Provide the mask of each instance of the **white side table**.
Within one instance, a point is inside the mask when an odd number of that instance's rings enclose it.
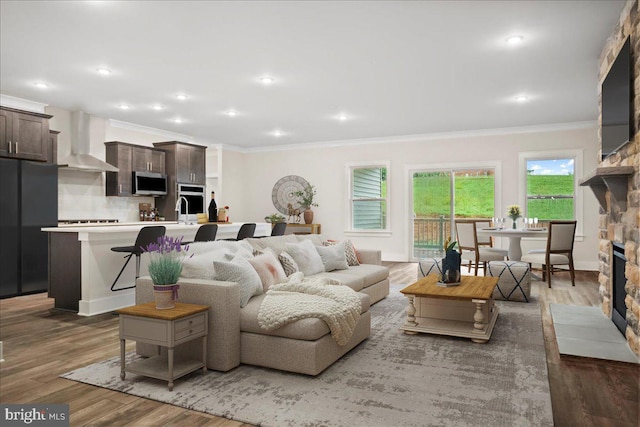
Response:
[[[209,306],[180,303],[176,302],[174,309],[157,310],[154,302],[124,308],[119,310],[120,318],[120,334],[121,380],[125,380],[125,371],[154,378],[168,381],[168,389],[172,392],[174,380],[201,368],[206,373],[206,363],[208,323],[208,312]],[[125,366],[125,344],[127,339],[158,346],[158,355],[141,360]],[[174,361],[174,347],[197,338],[202,338],[202,356],[200,360],[182,360]],[[161,347],[167,347],[167,356],[160,354]]]

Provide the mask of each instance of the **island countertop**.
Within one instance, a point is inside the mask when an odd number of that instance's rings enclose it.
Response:
[[[200,224],[180,224],[172,221],[103,224],[76,224],[42,228],[43,232],[49,233],[49,296],[55,299],[54,307],[65,310],[76,311],[83,316],[90,316],[112,311],[135,304],[135,289],[130,289],[111,291],[111,285],[125,262],[122,253],[111,251],[112,247],[133,245],[140,230],[146,226],[162,225],[166,227],[166,236],[183,237],[185,241],[193,241]],[[131,260],[116,285],[115,289],[135,286],[135,260]],[[218,223],[217,239],[235,238],[242,224],[238,223]],[[268,236],[271,232],[271,223],[256,223],[256,236]],[[148,256],[142,254],[140,268],[140,276],[148,276]]]

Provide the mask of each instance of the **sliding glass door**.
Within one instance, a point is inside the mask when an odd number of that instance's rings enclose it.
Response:
[[[458,218],[475,218],[482,219],[494,217],[495,193],[495,170],[491,168],[461,168],[442,170],[421,170],[412,172],[413,240],[413,260],[433,256],[438,257],[442,255],[444,243],[449,236],[454,236],[455,232],[454,221]]]

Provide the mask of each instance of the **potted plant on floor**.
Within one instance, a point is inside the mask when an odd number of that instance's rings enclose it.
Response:
[[[153,286],[157,309],[167,309],[174,308],[178,295],[179,286],[177,283],[182,271],[183,261],[189,257],[187,253],[189,246],[182,246],[183,237],[177,238],[166,236],[158,237],[158,241],[143,248],[145,252],[149,253],[151,259],[148,268],[154,286]]]
[[[309,185],[301,191],[294,192],[298,199],[298,201],[302,209],[304,209],[303,217],[304,217],[305,224],[313,224],[313,211],[311,210],[311,206],[318,207],[318,203],[314,202],[314,200],[316,193],[315,186]]]

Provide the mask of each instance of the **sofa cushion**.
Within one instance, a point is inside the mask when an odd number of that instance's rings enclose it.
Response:
[[[245,332],[282,337],[301,340],[314,341],[330,333],[328,326],[323,320],[316,318],[308,318],[299,320],[272,331],[266,331],[260,327],[257,319],[260,305],[266,295],[263,294],[252,298],[245,307],[240,310],[240,328],[241,332]],[[368,295],[360,293],[356,293],[360,297],[361,307],[361,314],[367,312],[370,306],[370,300]]]
[[[296,262],[301,272],[306,276],[310,276],[324,271],[324,265],[321,258],[312,242],[309,239],[298,243],[286,243],[286,250]]]
[[[258,274],[246,258],[239,256],[229,262],[213,261],[215,272],[215,279],[222,281],[235,282],[240,285],[240,306],[244,307],[252,296],[262,294],[262,283]]]
[[[332,279],[338,280],[341,285],[349,287],[355,291],[361,291],[365,286],[365,282],[364,278],[356,274],[347,274],[350,272],[347,270],[336,270],[338,271],[326,272],[322,272],[312,277],[326,277]]]
[[[316,249],[322,260],[324,266],[324,270],[328,272],[336,270],[345,270],[349,267],[345,253],[345,242],[341,242],[334,245],[326,246],[316,246]]]
[[[340,273],[352,275],[356,275],[364,280],[364,288],[370,286],[388,278],[389,272],[388,268],[380,265],[368,264],[361,264],[357,266],[350,266],[348,270],[340,271]]]
[[[297,243],[298,241],[295,235],[285,235],[281,236],[272,236],[261,238],[252,238],[244,239],[244,241],[254,248],[259,250],[263,250],[267,247],[273,249],[276,254],[278,255],[285,250],[286,243]]]
[[[257,272],[262,284],[263,292],[265,292],[273,285],[285,281],[287,277],[280,262],[276,257],[271,249],[267,248],[264,253],[253,258],[248,259],[249,262]]]
[[[322,235],[318,234],[302,234],[298,235],[295,235],[296,239],[300,242],[308,240],[312,242],[314,246],[322,246],[324,241],[326,240]]]

